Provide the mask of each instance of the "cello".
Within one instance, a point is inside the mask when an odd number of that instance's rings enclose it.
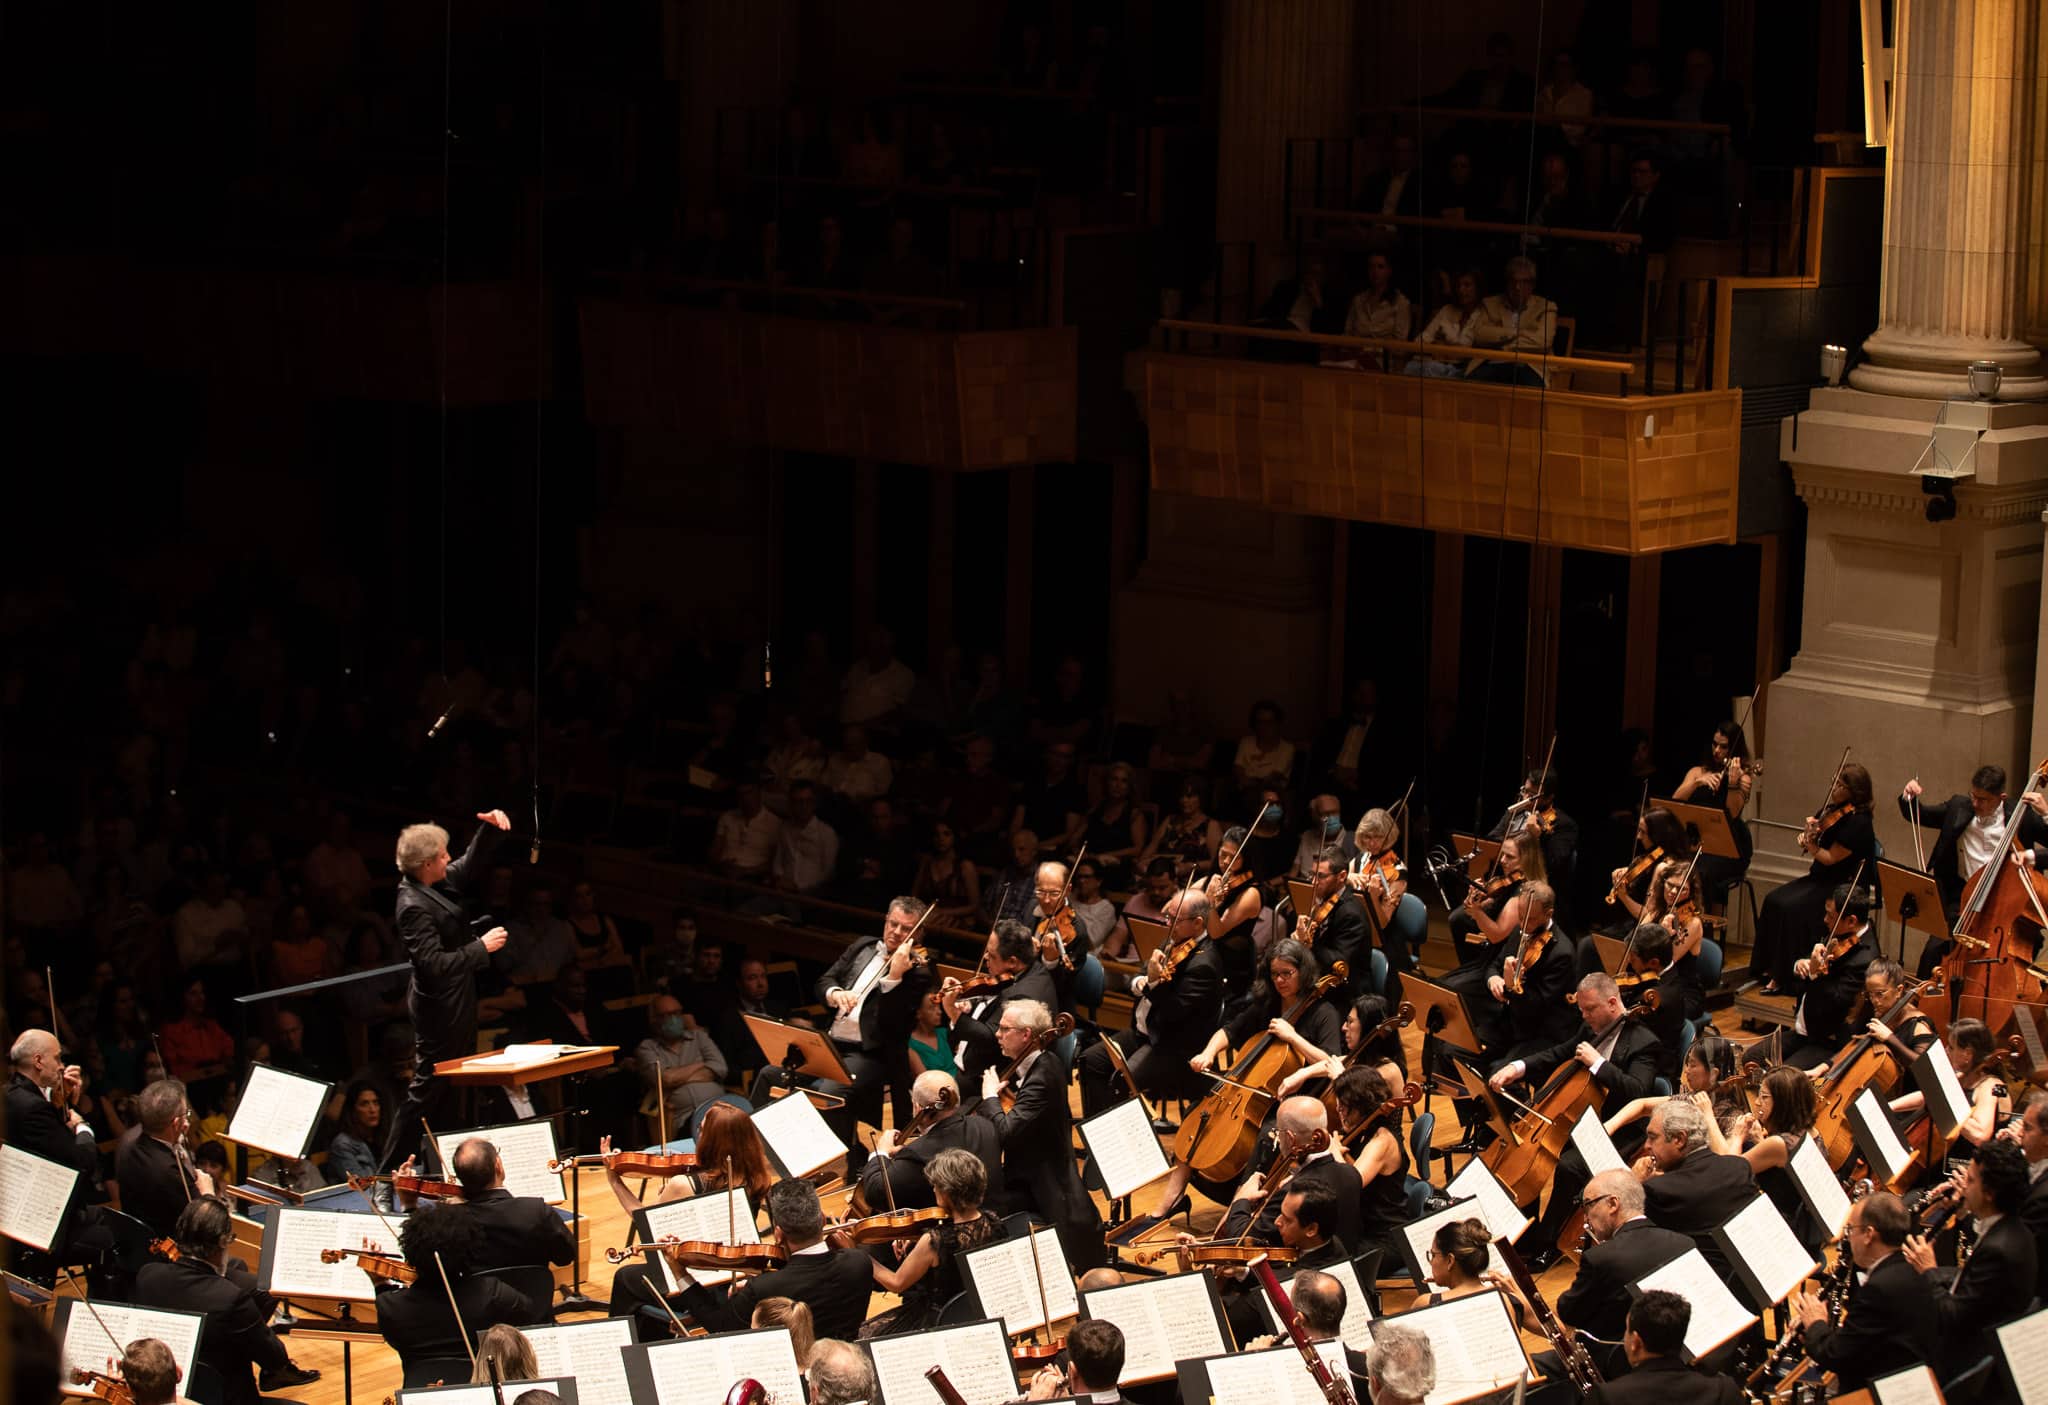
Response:
[[[2019,863],[2019,827],[2027,807],[2021,802],[2006,819],[1997,841],[1998,856],[1978,870],[1966,885],[1950,947],[1939,968],[1949,999],[1927,1011],[1945,1038],[1950,1021],[1967,1016],[1978,1018],[1997,1036],[2011,1023],[2016,1003],[2040,1001],[2044,983],[2036,972],[2042,929],[2048,926],[2048,876]],[[2037,765],[2025,789],[2038,790],[2048,779],[2048,759]]]
[[[1273,1091],[1285,1077],[1302,1067],[1302,1060],[1291,1046],[1268,1031],[1252,1042],[1230,1068],[1231,1078],[1217,1077],[1217,1085],[1182,1123],[1173,1146],[1173,1158],[1207,1179],[1231,1181],[1241,1174],[1256,1148],[1264,1119],[1278,1099]],[[1348,965],[1339,961],[1320,977],[1312,989],[1302,992],[1282,1018],[1294,1025],[1316,1003],[1348,980]]]
[[[1558,1158],[1571,1140],[1571,1128],[1584,1109],[1601,1110],[1606,1092],[1586,1065],[1574,1058],[1559,1067],[1529,1103],[1519,1103],[1525,1110],[1507,1129],[1507,1136],[1487,1147],[1479,1157],[1519,1205],[1535,1201],[1553,1179]]]
[[[1827,1071],[1816,1083],[1815,1133],[1833,1170],[1841,1171],[1858,1152],[1848,1111],[1865,1088],[1875,1088],[1881,1096],[1888,1094],[1911,1057],[1900,1058],[1892,1052],[1897,1040],[1881,1042],[1868,1031],[1850,1042],[1830,1064]],[[1926,980],[1908,984],[1898,1000],[1879,1018],[1888,1028],[1894,1025],[1922,992],[1940,995],[1942,977],[1938,974]]]

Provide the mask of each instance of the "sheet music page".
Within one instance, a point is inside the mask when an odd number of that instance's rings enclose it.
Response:
[[[1630,1169],[1627,1161],[1620,1155],[1596,1110],[1589,1107],[1583,1110],[1571,1130],[1571,1141],[1579,1150],[1591,1173],[1596,1175],[1608,1171]]]
[[[1938,1042],[1926,1051],[1916,1063],[1916,1074],[1924,1065],[1925,1075],[1930,1075],[1935,1091],[1929,1093],[1925,1086],[1929,1080],[1927,1076],[1916,1076],[1915,1080],[1927,1094],[1930,1113],[1938,1100],[1949,1113],[1946,1119],[1936,1118],[1936,1127],[1947,1134],[1968,1115],[1971,1105],[1969,1097],[1963,1090],[1952,1066],[1945,1043]]]
[[[1205,1362],[1213,1405],[1328,1405],[1298,1349],[1285,1341],[1267,1351],[1245,1352],[1213,1358]],[[1316,1343],[1318,1354],[1338,1380],[1350,1381],[1343,1342]]]
[[[635,1349],[645,1353],[658,1405],[699,1405],[723,1400],[738,1380],[753,1378],[769,1391],[772,1405],[803,1405],[806,1399],[789,1329],[780,1327],[656,1343]]]
[[[505,1169],[505,1189],[514,1196],[538,1198],[555,1205],[567,1199],[561,1175],[547,1170],[548,1163],[558,1156],[552,1121],[541,1119],[436,1136],[435,1141],[443,1166],[452,1168],[455,1149],[472,1137],[481,1137],[496,1147]]]
[[[328,1096],[330,1084],[300,1077],[258,1063],[253,1067],[226,1134],[231,1141],[293,1160],[304,1154]]]
[[[930,1366],[939,1365],[967,1405],[1004,1405],[1020,1395],[1002,1325],[992,1320],[927,1331],[874,1338],[866,1342],[884,1400],[917,1402],[937,1399],[924,1373]]]
[[[1522,1214],[1512,1198],[1487,1166],[1474,1156],[1468,1160],[1464,1169],[1446,1185],[1446,1194],[1452,1197],[1471,1196],[1478,1201],[1478,1213],[1495,1236],[1514,1242],[1534,1221]]]
[[[983,1317],[1001,1319],[1006,1333],[1015,1335],[1046,1325],[1045,1312],[1041,1310],[1040,1285],[1043,1289],[1045,1306],[1054,1323],[1078,1315],[1078,1298],[1055,1231],[1047,1228],[1028,1238],[1000,1241],[972,1250],[962,1256],[963,1270],[978,1299]],[[1039,1284],[1034,1284],[1033,1239],[1037,1241]]]
[[[632,1405],[624,1366],[623,1349],[633,1343],[633,1324],[631,1318],[621,1317],[598,1321],[521,1329],[534,1349],[538,1368],[542,1374],[571,1376],[577,1380],[580,1405]]]
[[[1821,1268],[1798,1240],[1783,1215],[1767,1196],[1760,1194],[1722,1226],[1730,1251],[1743,1261],[1773,1304],[1782,1300],[1809,1275]]]
[[[1790,1170],[1810,1209],[1823,1224],[1831,1237],[1840,1236],[1851,1209],[1851,1201],[1828,1165],[1825,1153],[1815,1136],[1806,1136],[1790,1159]]]
[[[496,1395],[489,1384],[400,1390],[397,1394],[398,1405],[496,1405]],[[576,1386],[572,1379],[503,1382],[506,1405],[528,1390],[540,1389],[562,1396],[565,1384],[572,1392]]]
[[[806,1176],[845,1154],[847,1148],[832,1132],[808,1097],[798,1091],[776,1100],[752,1113],[753,1125],[791,1177]]]
[[[2016,1025],[2029,1061],[2028,1072],[2038,1072],[2048,1065],[2048,1049],[2044,1049],[2041,1033],[2033,1011],[2016,1005],[2013,1009]]]
[[[1119,1199],[1166,1176],[1171,1169],[1142,1103],[1134,1098],[1079,1124],[1082,1136],[1106,1185],[1109,1199]]]
[[[1126,1336],[1126,1359],[1119,1385],[1174,1375],[1179,1360],[1223,1354],[1231,1349],[1218,1321],[1206,1275],[1199,1271],[1092,1291],[1083,1295],[1089,1317],[1114,1323]]]
[[[2048,1310],[2042,1310],[2006,1324],[1995,1329],[2011,1376],[2014,1381],[2022,1405],[2048,1405]]]
[[[1453,1204],[1401,1227],[1401,1231],[1414,1257],[1414,1262],[1426,1272],[1434,1236],[1445,1224],[1475,1218],[1484,1219],[1481,1205],[1475,1198],[1456,1199]],[[1496,1243],[1489,1245],[1489,1267],[1492,1271],[1507,1273]],[[1488,1229],[1498,1238],[1498,1232],[1489,1224]]]
[[[89,1308],[78,1299],[60,1298],[57,1307],[61,1337],[63,1391],[67,1394],[91,1395],[90,1387],[73,1386],[69,1376],[73,1368],[107,1372],[107,1357],[121,1358],[129,1343],[141,1337],[153,1337],[165,1342],[189,1382],[204,1319],[203,1315],[94,1300]]]
[[[744,1188],[725,1192],[713,1192],[643,1208],[640,1214],[647,1228],[643,1243],[673,1236],[680,1239],[751,1244],[760,1242],[753,1210],[749,1206]],[[665,1256],[647,1255],[648,1261],[658,1264],[667,1294],[680,1291],[680,1284]],[[691,1275],[701,1286],[712,1287],[729,1282],[735,1277],[733,1273],[692,1269]]]
[[[1346,1290],[1346,1307],[1338,1336],[1343,1344],[1362,1352],[1369,1350],[1373,1341],[1371,1327],[1373,1316],[1369,1299],[1362,1290],[1353,1262],[1346,1260],[1318,1271],[1340,1280]],[[1262,1292],[1256,1296],[1270,1331],[1283,1335],[1284,1330],[1271,1299]]]
[[[1696,1360],[1744,1330],[1755,1320],[1696,1248],[1639,1279],[1636,1286],[1644,1290],[1665,1289],[1686,1298],[1692,1307],[1692,1317],[1685,1336],[1684,1349]]]
[[[11,1144],[0,1144],[0,1234],[39,1249],[49,1251],[59,1228],[79,1173],[76,1169],[37,1156]]]
[[[1851,1104],[1851,1111],[1864,1126],[1875,1151],[1883,1161],[1883,1179],[1890,1180],[1903,1170],[1911,1155],[1894,1128],[1885,1105],[1874,1088],[1866,1087]]]
[[[1381,1319],[1375,1325],[1396,1321],[1421,1330],[1429,1339],[1436,1357],[1437,1386],[1425,1399],[1425,1405],[1449,1405],[1513,1383],[1531,1368],[1499,1290],[1487,1291]]]
[[[282,1206],[268,1213],[265,1227],[266,1251],[263,1256],[261,1287],[278,1297],[327,1297],[367,1303],[375,1297],[375,1283],[352,1256],[334,1264],[321,1262],[322,1250],[369,1247],[397,1258],[400,1250],[394,1233],[386,1227],[385,1218],[372,1213],[318,1211]]]
[[[1890,1375],[1871,1379],[1870,1386],[1877,1405],[1945,1405],[1933,1371],[1923,1363]]]

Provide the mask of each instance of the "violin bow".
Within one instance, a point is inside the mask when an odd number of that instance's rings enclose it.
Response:
[[[451,1309],[455,1317],[465,1350],[469,1357],[473,1376],[477,1365],[477,1356],[452,1288],[452,1282],[440,1254],[437,1249],[432,1255]]]
[[[1845,745],[1840,761],[1828,784],[1823,800],[1814,812],[1815,817],[1825,813],[1835,785],[1840,781],[1852,748]]]
[[[1066,910],[1069,905],[1069,896],[1078,864],[1085,858],[1088,843],[1084,840],[1071,864],[1065,866],[1066,876],[1060,893],[1060,910]],[[1067,948],[1064,940],[1055,930],[1052,934],[1059,945],[1063,962],[1068,961]]]
[[[647,1294],[670,1317],[677,1337],[685,1337],[689,1334],[686,1326],[668,1303],[664,1295],[657,1289],[649,1278],[643,1276],[638,1280]]]
[[[1534,810],[1547,786],[1549,768],[1552,762],[1557,742],[1557,735],[1554,731],[1542,765],[1539,771],[1539,779],[1535,794],[1530,797],[1530,810]]]

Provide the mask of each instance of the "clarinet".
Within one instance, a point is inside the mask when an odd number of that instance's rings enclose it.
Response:
[[[1335,1376],[1307,1336],[1300,1317],[1274,1273],[1266,1256],[1262,1255],[1251,1264],[1278,1317],[1304,1361],[1319,1390],[1330,1405],[1357,1405],[1348,1382]]]

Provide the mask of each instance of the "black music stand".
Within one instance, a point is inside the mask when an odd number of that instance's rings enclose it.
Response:
[[[1880,860],[1874,866],[1885,913],[1899,923],[1899,960],[1905,964],[1906,928],[1911,927],[1936,940],[1945,940],[1950,936],[1949,925],[1936,880],[1929,872]]]
[[[1480,1043],[1462,996],[1449,988],[1435,984],[1416,974],[1403,976],[1402,999],[1415,1007],[1415,1018],[1423,1027],[1421,1065],[1424,1081],[1424,1113],[1432,1110],[1438,1041],[1442,1040],[1460,1052],[1469,1052],[1476,1058]]]

